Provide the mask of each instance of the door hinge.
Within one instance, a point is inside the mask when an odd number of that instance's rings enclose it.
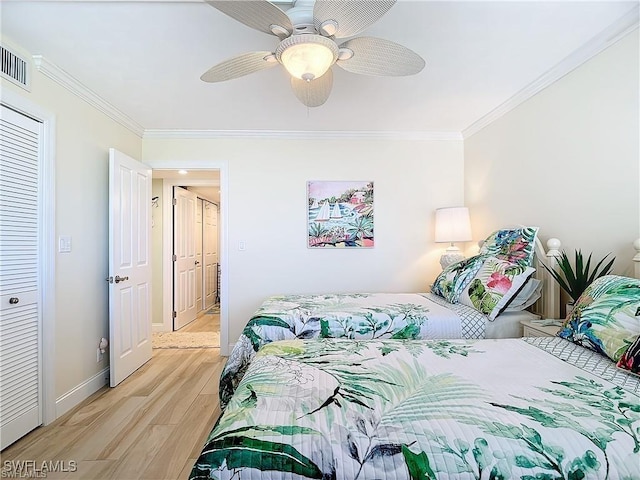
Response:
[[[174,311],[172,313],[172,318],[176,319],[175,318],[177,317],[177,313],[178,312]]]
[[[172,261],[175,262],[177,261],[177,255],[175,254],[173,255],[172,256]]]
[[[174,198],[172,200],[172,205],[175,206],[177,205],[177,200],[178,199]]]

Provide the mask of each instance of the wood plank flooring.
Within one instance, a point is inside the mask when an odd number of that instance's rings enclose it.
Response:
[[[203,311],[196,319],[178,330],[181,332],[199,332],[220,331],[220,314],[208,314]]]
[[[209,433],[220,413],[218,394],[219,377],[226,358],[219,355],[219,348],[203,349],[154,349],[152,359],[117,387],[101,389],[77,407],[46,427],[40,427],[1,452],[2,478],[9,477],[6,473],[7,461],[59,462],[67,467],[74,461],[77,471],[47,472],[46,479],[99,480],[186,479]]]

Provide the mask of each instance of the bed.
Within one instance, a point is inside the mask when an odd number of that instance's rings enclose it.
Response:
[[[583,295],[556,337],[505,339],[374,339],[326,338],[281,340],[261,346],[209,437],[191,473],[191,479],[394,479],[576,479],[640,479],[640,354],[640,280],[610,274],[595,281]]]
[[[559,254],[560,242],[556,239],[549,240],[547,252],[539,241],[536,227],[519,226],[495,231],[482,244],[479,254],[446,268],[436,279],[430,292],[414,293],[352,293],[309,295],[278,295],[266,299],[247,323],[239,339],[232,350],[221,375],[220,388],[221,407],[225,407],[257,351],[264,345],[277,340],[323,338],[377,339],[454,339],[509,338],[520,337],[522,333],[521,321],[537,318],[558,318],[558,286],[542,266]],[[489,295],[490,287],[496,292]]]

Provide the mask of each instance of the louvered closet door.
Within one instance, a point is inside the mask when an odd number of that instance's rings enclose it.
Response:
[[[42,411],[40,338],[41,334],[39,304],[39,224],[38,201],[39,147],[41,127],[40,123],[2,106],[0,119],[0,360],[0,444],[3,449],[42,423]]]

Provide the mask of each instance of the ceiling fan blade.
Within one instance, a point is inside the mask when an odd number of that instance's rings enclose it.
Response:
[[[333,74],[330,68],[324,75],[316,79],[309,81],[302,80],[295,77],[291,77],[291,85],[296,96],[302,103],[308,107],[315,107],[323,105],[328,98],[331,92],[333,81]]]
[[[220,82],[240,77],[265,69],[270,68],[279,64],[275,59],[272,52],[266,51],[257,51],[243,54],[224,61],[214,66],[206,72],[199,78],[206,82]],[[267,58],[272,60],[265,60]]]
[[[418,74],[425,66],[425,62],[418,54],[403,46],[387,40],[373,37],[359,37],[350,40],[340,45],[340,53],[345,49],[351,50],[354,55],[350,58],[336,61],[336,64],[345,70],[358,74],[378,76],[404,76]]]
[[[323,34],[340,38],[350,37],[359,33],[374,23],[380,18],[395,4],[396,0],[316,0],[313,11],[314,23],[317,30]],[[332,21],[337,24],[334,28],[335,32],[323,32],[322,29],[323,22]]]
[[[289,18],[282,10],[272,3],[266,0],[206,0],[206,3],[238,21],[250,27],[263,32],[283,37],[289,36],[294,29]],[[274,32],[273,26],[281,27],[287,31]]]

